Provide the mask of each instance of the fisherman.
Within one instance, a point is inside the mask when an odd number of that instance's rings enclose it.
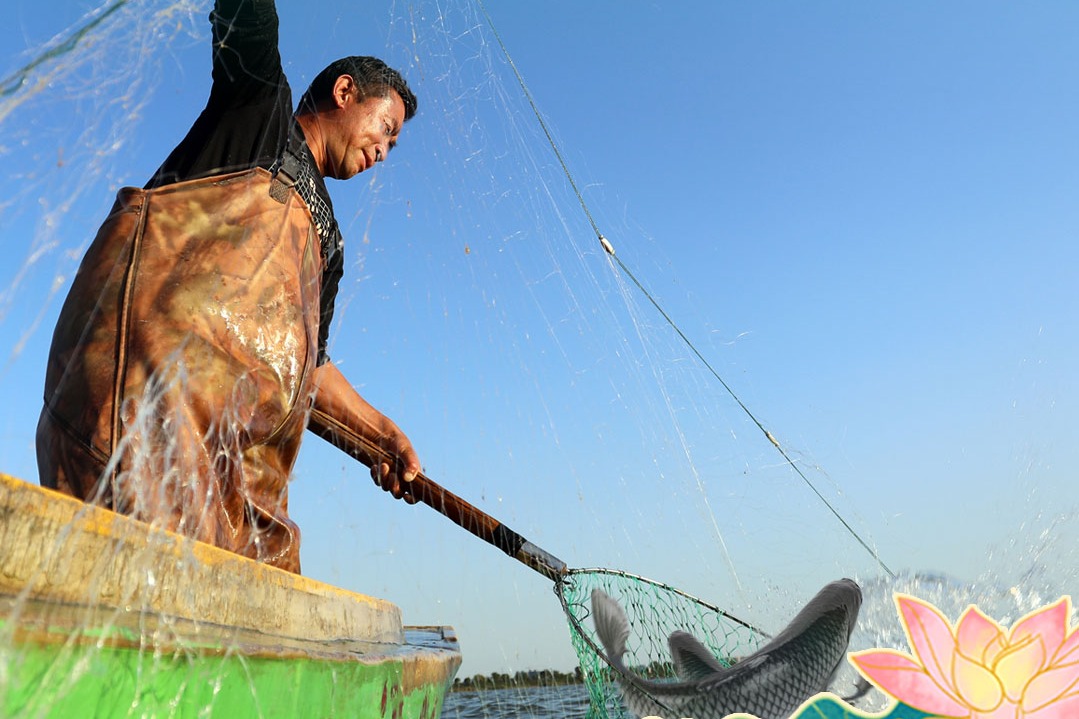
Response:
[[[343,270],[343,241],[323,178],[348,179],[385,160],[418,103],[402,76],[374,57],[347,57],[332,63],[315,78],[294,111],[278,48],[278,19],[273,0],[218,0],[210,16],[213,39],[213,83],[207,105],[184,138],[142,189],[124,188],[84,258],[59,316],[49,357],[37,445],[41,484],[292,572],[300,572],[298,528],[289,517],[287,483],[306,428],[361,458],[363,441],[377,445],[397,462],[370,461],[375,482],[395,497],[413,501],[407,486],[421,469],[418,456],[400,428],[361,397],[327,356],[328,331]]]

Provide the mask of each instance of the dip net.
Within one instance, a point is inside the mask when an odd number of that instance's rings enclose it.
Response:
[[[609,664],[591,618],[591,597],[593,589],[600,589],[616,600],[626,613],[630,623],[630,635],[623,661],[637,673],[650,679],[663,680],[676,678],[666,638],[677,629],[693,634],[726,666],[758,649],[769,637],[760,630],[717,607],[687,593],[657,581],[618,570],[592,568],[569,570],[555,587],[568,621],[571,639],[590,698],[589,719],[630,716],[623,707],[617,681],[617,672]]]

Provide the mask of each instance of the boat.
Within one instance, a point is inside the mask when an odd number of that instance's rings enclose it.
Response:
[[[388,601],[357,594],[254,561],[0,473],[0,716],[46,718],[168,717],[172,719],[322,717],[436,719],[462,659],[451,627],[403,627],[400,608]]]

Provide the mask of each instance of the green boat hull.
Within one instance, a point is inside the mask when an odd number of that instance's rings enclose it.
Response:
[[[73,628],[52,622],[28,632],[27,612],[35,609],[25,603],[14,622],[0,622],[0,634],[6,642],[0,656],[5,668],[0,691],[0,716],[68,718],[171,717],[178,719],[213,717],[343,717],[368,718],[411,717],[431,719],[439,715],[447,686],[445,678],[429,677],[435,681],[418,681],[412,666],[426,649],[414,645],[383,653],[360,650],[351,656],[345,647],[319,647],[324,656],[313,651],[296,653],[296,648],[253,646],[228,637],[218,644],[203,644],[171,635],[163,644],[160,629],[151,644],[137,628],[123,629],[113,624],[106,630]],[[445,646],[445,636],[434,630],[405,633],[411,641]]]
[[[397,606],[260,565],[0,474],[0,716],[46,718],[166,717],[180,719],[275,717],[436,718],[460,662],[460,652],[452,630],[444,627],[402,627]]]

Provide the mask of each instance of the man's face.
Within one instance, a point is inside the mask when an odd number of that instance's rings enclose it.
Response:
[[[348,179],[384,160],[396,143],[405,119],[405,107],[400,95],[390,88],[386,94],[357,100],[351,97],[334,114],[331,133],[326,137],[327,160],[325,174],[336,179]]]

